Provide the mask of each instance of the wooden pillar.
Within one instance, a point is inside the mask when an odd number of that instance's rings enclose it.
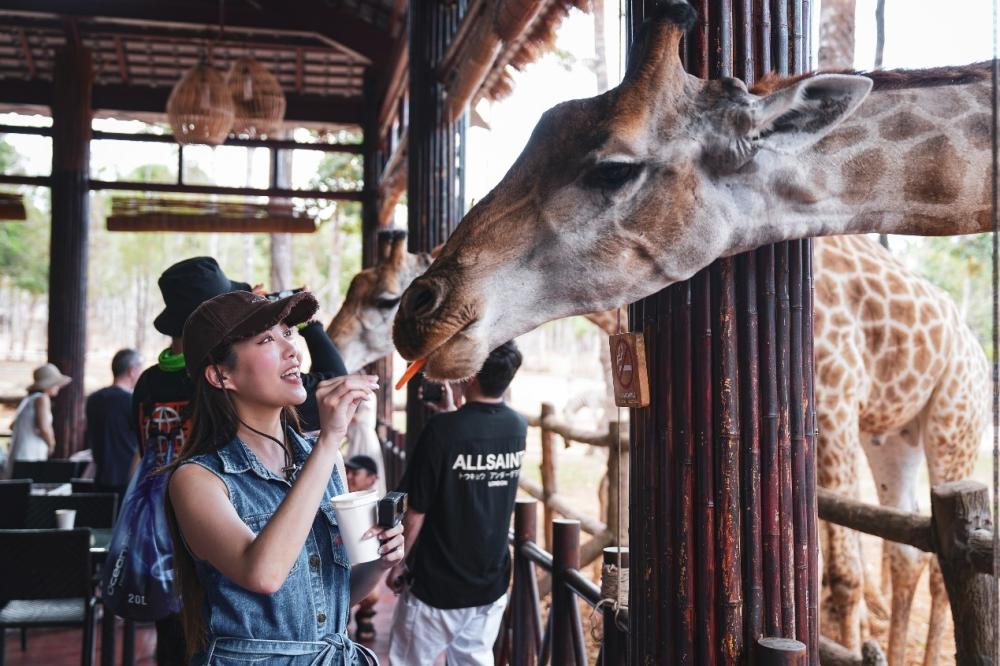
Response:
[[[811,242],[796,240],[719,261],[684,282],[632,305],[630,315],[633,330],[645,332],[651,380],[651,406],[631,414],[630,576],[645,583],[630,588],[630,653],[634,664],[744,664],[759,658],[758,640],[764,636],[799,640],[805,647],[804,663],[818,664],[818,588],[815,487],[815,445],[813,403]],[[690,0],[700,18],[680,47],[685,68],[703,79],[734,75],[751,84],[764,73],[791,74],[807,70],[808,3],[803,0],[775,2]],[[655,7],[655,0],[628,0],[627,7],[630,39]]]
[[[455,122],[447,122],[444,110],[443,87],[437,74],[437,68],[444,56],[466,10],[467,0],[448,2],[441,0],[428,0],[411,4],[409,11],[409,122],[407,152],[408,166],[407,210],[410,252],[428,252],[445,241],[462,217],[464,205],[460,160],[464,117]],[[407,436],[409,444],[419,435],[429,414],[416,396],[420,381],[412,381],[407,388]]]
[[[54,428],[57,446],[54,456],[65,457],[82,448],[84,417],[84,371],[86,347],[87,283],[88,242],[90,217],[89,196],[89,167],[92,112],[91,103],[93,72],[91,51],[79,44],[71,42],[56,52],[52,104],[53,128],[51,185],[51,228],[49,284],[48,359],[74,380],[62,389],[54,404]]]
[[[362,268],[370,268],[376,264],[377,258],[380,211],[378,194],[383,160],[379,136],[378,117],[381,101],[377,94],[378,88],[375,74],[370,68],[365,74],[363,85],[364,104],[363,147],[362,233]],[[378,376],[380,385],[384,388],[377,395],[377,421],[391,425],[393,416],[393,402],[392,387],[393,359],[391,354],[370,364],[364,371]],[[380,438],[384,440],[389,436],[386,428],[376,428]]]

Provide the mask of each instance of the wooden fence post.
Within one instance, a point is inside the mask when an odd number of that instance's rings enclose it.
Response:
[[[626,495],[623,502],[620,496],[620,488],[628,489],[628,478],[619,478],[622,471],[627,475],[630,468],[628,436],[626,432],[624,441],[619,440],[621,423],[612,420],[608,425],[608,456],[607,469],[608,487],[606,519],[608,530],[614,539],[614,543],[621,546],[625,546],[629,544],[627,529],[621,534],[620,525],[629,525],[628,499]]]
[[[605,605],[603,609],[603,642],[600,666],[624,666],[628,663],[628,633],[619,628],[615,610]],[[603,564],[608,565],[619,566],[619,551],[620,553],[620,566],[626,576],[629,569],[629,555],[628,548],[612,547],[604,549]],[[610,587],[602,580],[602,592]],[[602,577],[610,575],[608,570],[603,570]],[[622,596],[620,589],[617,597]],[[613,586],[617,589],[617,580]],[[624,600],[627,605],[627,593]]]
[[[759,666],[807,666],[807,649],[805,644],[795,639],[768,637],[758,639],[755,654],[755,663]]]
[[[586,665],[586,655],[583,643],[582,628],[576,598],[566,581],[566,570],[579,568],[580,521],[565,519],[557,519],[552,523],[553,539],[553,554],[552,590],[550,618],[552,624],[551,661],[552,666]]]
[[[557,487],[553,440],[553,433],[545,425],[545,417],[554,416],[555,410],[552,404],[542,402],[540,416],[541,463],[540,467],[544,507],[543,511],[544,519],[545,549],[551,552],[553,547],[552,534],[552,522],[554,518],[553,510],[549,504],[549,498],[556,494]]]
[[[991,663],[997,635],[997,602],[992,596],[995,590],[991,576],[976,571],[971,562],[970,538],[975,530],[992,529],[988,488],[981,483],[965,480],[937,485],[932,490],[932,522],[938,558],[950,601],[955,628],[956,662],[959,666],[984,666]]]
[[[537,537],[537,504],[534,500],[520,499],[515,503],[514,528],[513,586],[509,603],[512,610],[512,649],[511,653],[513,666],[534,666],[541,649],[541,623],[538,605],[538,593],[534,565],[522,555],[520,546],[527,541],[535,541]]]

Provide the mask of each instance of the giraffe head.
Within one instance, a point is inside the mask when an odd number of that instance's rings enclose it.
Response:
[[[793,164],[798,154],[823,137],[858,106],[872,86],[869,78],[828,74],[804,79],[764,97],[752,95],[738,79],[702,80],[685,73],[678,55],[680,39],[697,17],[687,2],[664,2],[638,35],[623,82],[615,89],[597,97],[562,103],[544,113],[520,156],[499,184],[464,217],[427,273],[416,280],[404,294],[394,327],[395,346],[406,359],[427,358],[427,374],[443,379],[473,375],[492,348],[551,319],[616,307],[688,277],[717,258],[763,242],[749,234],[745,218],[763,214],[759,226],[775,223],[759,196],[762,164],[773,174],[775,161]]]
[[[393,352],[391,326],[403,292],[418,275],[425,271],[430,262],[428,255],[409,254],[406,247],[407,235],[405,231],[394,230],[379,232],[376,265],[360,272],[353,278],[342,306],[329,325],[327,332],[340,351],[349,372],[357,372],[366,365]]]

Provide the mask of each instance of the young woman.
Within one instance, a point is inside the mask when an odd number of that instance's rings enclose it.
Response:
[[[51,407],[51,400],[57,396],[61,389],[72,381],[70,377],[63,375],[55,365],[49,363],[33,370],[33,382],[27,389],[28,395],[19,403],[11,428],[12,432],[8,454],[3,476],[9,478],[15,461],[43,461],[48,459],[56,445]]]
[[[308,442],[297,431],[294,407],[306,398],[299,375],[301,356],[293,341],[295,323],[309,320],[318,306],[310,294],[302,293],[274,302],[240,291],[218,296],[202,304],[188,319],[182,336],[187,370],[195,384],[191,435],[175,464],[169,484],[168,513],[175,528],[175,563],[182,596],[185,634],[193,664],[220,666],[253,662],[287,666],[377,664],[374,654],[349,640],[345,632],[350,607],[372,589],[382,573],[403,558],[402,528],[372,529],[365,537],[381,539],[380,560],[350,567],[329,498],[345,492],[343,462],[339,448],[358,403],[369,399],[378,386],[376,376],[352,375],[324,381],[317,390],[321,435]]]

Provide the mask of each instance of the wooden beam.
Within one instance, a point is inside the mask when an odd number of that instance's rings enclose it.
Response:
[[[931,517],[907,512],[898,509],[869,504],[845,497],[824,488],[817,488],[817,494],[820,519],[829,521],[855,530],[914,547],[925,552],[934,552],[931,530]]]
[[[115,36],[114,40],[118,67],[120,77],[123,83],[127,85],[129,82],[129,78],[126,55],[123,40],[120,36]]]
[[[21,50],[28,70],[29,78],[34,79],[37,73],[37,70],[34,58],[24,29],[20,28],[17,32]]]
[[[353,12],[341,10],[321,0],[298,0],[291,2],[276,0],[260,0],[257,8],[244,5],[236,5],[226,8],[225,21],[227,27],[291,31],[317,35],[332,44],[353,52],[366,59],[379,68],[383,65],[391,45],[388,34],[356,16]],[[85,3],[74,0],[0,0],[0,9],[78,17],[125,20],[167,24],[190,24],[215,27],[219,21],[218,4],[197,0],[177,0],[165,3],[136,0],[91,0]]]
[[[361,95],[354,97],[326,96],[288,92],[286,96],[287,104],[285,123],[299,122],[360,125],[363,119]],[[137,113],[164,114],[171,87],[151,87],[116,84],[107,84],[93,86],[92,109]],[[52,84],[44,80],[27,81],[5,80],[0,93],[0,104],[50,106],[52,99]]]
[[[319,142],[315,143],[299,142],[292,140],[264,139],[245,139],[229,136],[222,145],[244,147],[265,148],[273,150],[314,150],[320,152],[329,152],[359,154],[363,152],[363,144],[327,143]],[[140,133],[98,131],[92,131],[92,140],[115,140],[174,144],[176,141],[173,135]],[[52,136],[52,127],[46,127],[7,125],[0,124],[0,133]]]
[[[303,52],[301,48],[296,49],[295,72],[295,89],[297,93],[301,93],[303,86]]]
[[[90,180],[90,190],[107,190],[220,195],[243,196],[262,196],[284,198],[312,198],[328,200],[353,201],[362,201],[362,191],[299,190],[295,189],[278,188],[226,187],[225,186],[164,183],[148,183],[142,182]]]
[[[202,232],[225,233],[312,233],[316,231],[315,221],[309,218],[290,217],[261,219],[257,218],[242,219],[196,215],[149,214],[140,216],[126,215],[122,216],[112,215],[107,218],[107,230],[118,232],[173,232],[196,233]]]

